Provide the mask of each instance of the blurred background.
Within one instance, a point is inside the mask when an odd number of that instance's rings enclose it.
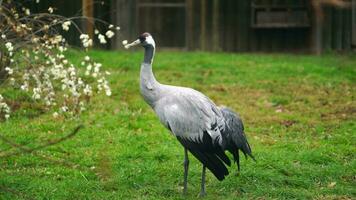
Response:
[[[66,0],[60,1],[51,0],[47,1],[40,1],[38,5],[32,1],[30,6],[33,11],[46,11],[50,5],[56,9],[58,14],[66,16],[84,16],[102,19],[122,27],[121,36],[115,39],[111,43],[100,47],[110,49],[117,49],[122,47],[121,42],[123,38],[132,40],[140,33],[146,31],[152,33],[161,48],[194,50],[213,51],[246,52],[294,52],[319,53],[332,50],[343,51],[349,51],[356,48],[356,1],[328,0],[246,0],[242,1],[230,0],[114,0],[101,1],[89,0],[76,1]],[[77,45],[81,42],[77,39],[79,34],[68,33],[71,44]],[[94,28],[89,21],[84,26],[86,31],[93,34]]]

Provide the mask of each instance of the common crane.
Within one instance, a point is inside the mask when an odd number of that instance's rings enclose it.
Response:
[[[155,52],[155,42],[152,36],[148,33],[143,33],[134,42],[124,45],[126,49],[136,45],[141,44],[145,50],[143,63],[141,64],[140,79],[140,91],[145,101],[154,110],[162,124],[173,134],[184,147],[184,174],[183,193],[187,193],[187,182],[189,162],[188,157],[188,150],[192,154],[203,164],[200,196],[205,196],[205,175],[207,167],[213,173],[218,180],[222,181],[229,173],[226,165],[231,166],[231,161],[225,153],[227,149],[232,155],[240,171],[239,150],[243,152],[246,157],[249,156],[254,159],[252,155],[250,146],[244,133],[244,127],[239,115],[228,108],[222,107],[218,107],[207,97],[201,93],[193,89],[162,84],[157,81],[152,71],[152,63]]]

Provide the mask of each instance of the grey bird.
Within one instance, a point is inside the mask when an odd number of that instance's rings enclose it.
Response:
[[[167,85],[159,83],[156,79],[152,71],[152,64],[156,46],[153,37],[148,33],[143,33],[132,43],[125,45],[127,49],[133,46],[140,44],[144,47],[144,59],[141,65],[140,78],[140,91],[146,103],[154,110],[160,121],[178,140],[184,146],[184,173],[183,194],[187,193],[187,183],[189,162],[188,157],[188,151],[198,159],[203,164],[200,196],[205,196],[205,178],[206,168],[208,168],[218,180],[222,181],[229,173],[227,166],[231,166],[231,162],[225,151],[230,152],[240,171],[240,166],[239,151],[242,151],[246,158],[249,156],[254,159],[252,155],[251,149],[244,133],[244,127],[241,119],[238,114],[228,108],[222,107],[218,107],[207,97],[198,91],[190,88]]]

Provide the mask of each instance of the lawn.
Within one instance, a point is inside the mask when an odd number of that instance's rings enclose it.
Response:
[[[230,176],[220,183],[209,171],[207,175],[207,199],[356,199],[356,55],[327,54],[319,57],[308,55],[204,53],[172,52],[157,52],[154,64],[154,71],[157,78],[162,83],[192,87],[204,93],[219,105],[226,105],[239,112],[244,121],[247,135],[257,162],[243,159],[240,174],[235,165],[230,168]],[[190,165],[187,196],[182,195],[183,169],[183,149],[176,139],[162,126],[151,109],[145,103],[139,93],[139,72],[142,52],[118,52],[90,51],[91,56],[104,64],[103,68],[111,72],[110,81],[113,93],[111,97],[99,96],[93,99],[87,111],[78,119],[54,119],[50,113],[45,114],[33,104],[25,111],[17,111],[9,121],[0,123],[0,133],[20,143],[30,146],[67,134],[78,124],[84,124],[84,128],[73,138],[40,151],[35,155],[25,154],[0,160],[0,199],[195,199],[199,193],[201,166],[190,154]],[[71,50],[69,57],[77,62],[85,55]],[[5,91],[4,96],[16,99],[21,98],[21,94]],[[0,143],[0,151],[10,147]]]

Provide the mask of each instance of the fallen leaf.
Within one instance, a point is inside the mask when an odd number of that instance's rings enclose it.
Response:
[[[337,182],[332,182],[328,184],[328,188],[332,188],[335,187],[336,183]]]

